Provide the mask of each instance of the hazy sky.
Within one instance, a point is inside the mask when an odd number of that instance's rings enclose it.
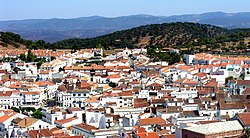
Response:
[[[70,18],[97,15],[111,17],[127,15],[142,14],[146,14],[166,16],[173,15],[210,12],[218,11],[234,13],[235,12],[250,12],[250,0],[0,0],[0,20],[28,19],[49,18]]]

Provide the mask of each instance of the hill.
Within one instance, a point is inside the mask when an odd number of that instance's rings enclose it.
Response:
[[[212,38],[220,35],[224,35],[229,34],[230,31],[226,29],[210,25],[206,25],[195,23],[165,23],[163,24],[155,24],[142,26],[126,30],[120,31],[115,32],[110,34],[94,38],[88,39],[69,39],[60,41],[52,44],[55,46],[60,46],[56,48],[70,48],[74,47],[78,48],[85,47],[92,47],[101,46],[105,48],[116,48],[131,47],[129,48],[136,47],[143,47],[151,45],[158,45],[163,47],[167,46],[172,47],[184,45],[189,42],[196,41],[202,38]]]
[[[131,48],[141,48],[141,47],[157,49],[161,50],[164,48],[177,48],[187,52],[193,51],[194,52],[202,52],[206,51],[215,52],[241,52],[245,50],[250,47],[250,29],[231,29],[231,30],[211,25],[202,24],[194,23],[168,23],[147,25],[121,31],[119,31],[109,34],[93,38],[83,39],[76,38],[74,39],[68,39],[60,41],[53,43],[47,43],[42,40],[34,41],[21,39],[19,35],[11,33],[2,33],[0,40],[6,44],[11,44],[15,46],[19,46],[16,44],[23,44],[32,49],[48,48],[53,49],[76,49],[88,48],[101,47],[105,49],[109,49],[124,48],[126,47]]]
[[[84,17],[68,19],[60,19],[56,18],[52,19],[32,19],[24,20],[4,21],[0,21],[0,31],[8,31],[20,34],[23,38],[31,40],[44,40],[48,42],[53,42],[65,39],[72,38],[91,38],[111,33],[117,31],[128,29],[144,25],[153,24],[158,24],[176,22],[192,22],[204,24],[209,24],[218,26],[229,29],[236,28],[250,28],[250,13],[231,13],[215,12],[210,13],[182,15],[168,16],[135,15],[129,16],[124,16],[112,18],[98,16]]]
[[[30,40],[26,40],[22,38],[21,37],[19,34],[17,34],[10,32],[0,32],[0,50],[9,49],[41,49],[50,48],[51,44],[49,43],[44,42],[46,41],[40,40],[34,41]]]

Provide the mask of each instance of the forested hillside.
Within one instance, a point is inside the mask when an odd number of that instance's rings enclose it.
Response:
[[[11,44],[17,47],[21,44],[25,45],[30,49],[39,49],[43,48],[56,49],[76,49],[74,50],[85,48],[101,47],[105,49],[109,49],[124,48],[126,47],[131,48],[151,47],[160,49],[169,47],[176,48],[185,49],[189,51],[201,52],[206,51],[225,51],[227,52],[244,50],[248,48],[250,43],[250,29],[236,29],[230,30],[223,28],[214,26],[195,23],[173,23],[155,24],[142,26],[126,30],[120,31],[115,32],[110,34],[89,39],[68,39],[53,43],[47,43],[42,40],[35,41],[27,40],[22,39],[19,35],[8,32],[2,32],[0,37],[1,45]]]
[[[230,30],[214,26],[195,23],[170,23],[168,24],[157,24],[142,26],[134,28],[127,30],[120,31],[110,34],[90,39],[70,39],[57,42],[52,44],[55,48],[71,48],[75,49],[93,47],[102,47],[106,49],[122,48],[126,47],[131,48],[150,47],[165,48],[163,47],[182,48],[186,48],[191,50],[200,49],[204,51],[215,50],[231,50],[247,48],[249,45],[250,29],[236,29]]]

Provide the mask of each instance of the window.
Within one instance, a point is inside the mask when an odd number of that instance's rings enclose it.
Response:
[[[78,96],[81,96],[81,94],[78,94]]]
[[[73,94],[73,96],[76,96],[76,94]]]

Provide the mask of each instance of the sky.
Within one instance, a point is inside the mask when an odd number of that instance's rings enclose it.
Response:
[[[64,18],[71,18],[91,16],[98,15],[98,16],[113,17],[130,15],[141,14],[147,14],[161,16],[166,16],[188,14],[198,14],[208,12],[214,12],[218,11],[230,13],[241,12],[250,12],[250,0],[0,0],[0,21],[9,20],[32,19]]]

